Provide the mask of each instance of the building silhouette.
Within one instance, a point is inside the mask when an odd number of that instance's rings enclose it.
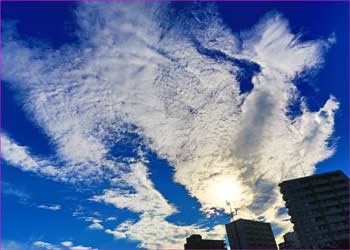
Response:
[[[294,229],[300,241],[301,248],[338,248],[349,249],[349,179],[342,171],[335,171],[286,181],[279,184],[281,192],[285,201],[288,212],[291,217],[291,221],[294,225]]]
[[[279,244],[279,249],[299,249],[300,247],[300,243],[296,233],[294,232],[289,232],[283,235],[284,241],[284,242]]]
[[[277,249],[277,247],[271,227],[270,223],[263,222],[243,219],[239,219],[226,224],[226,230],[231,250],[232,249]]]
[[[226,246],[225,245],[224,240],[209,240],[207,239],[203,240],[200,234],[194,234],[187,238],[186,239],[186,243],[184,246],[185,249],[224,249],[226,250]]]

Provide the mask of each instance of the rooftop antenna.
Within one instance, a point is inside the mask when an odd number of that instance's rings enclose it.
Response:
[[[231,218],[232,216],[232,222],[234,219],[234,215],[235,217],[238,213],[238,208],[234,208],[235,212],[233,212],[231,205],[232,204],[228,201],[226,201],[227,206],[229,206],[230,212]]]

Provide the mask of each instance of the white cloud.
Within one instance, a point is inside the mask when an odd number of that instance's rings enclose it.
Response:
[[[33,242],[33,245],[42,249],[54,250],[58,250],[58,248],[51,244],[46,242],[40,241],[37,241]]]
[[[5,134],[1,134],[1,138],[2,158],[7,161],[14,165],[19,166],[25,171],[37,171],[39,167],[39,165],[36,160],[32,158],[29,154],[27,149],[24,147],[16,144]]]
[[[29,194],[23,190],[20,189],[16,187],[12,184],[7,182],[3,182],[1,183],[2,187],[2,194],[5,195],[11,195],[17,197],[20,201],[24,201],[24,202],[30,199],[31,198]]]
[[[72,250],[95,250],[95,248],[94,248],[83,246],[77,245],[79,246],[75,246],[69,248]]]
[[[52,166],[49,161],[41,159],[32,155],[26,147],[19,145],[5,133],[1,133],[1,138],[2,158],[9,163],[14,166],[18,167],[24,171],[28,171],[33,172],[54,178],[61,178],[59,177],[66,174],[61,172],[57,168]]]
[[[148,213],[154,216],[161,216],[166,217],[177,211],[174,207],[170,205],[164,197],[154,188],[153,184],[148,177],[148,172],[146,166],[141,163],[137,163],[130,165],[130,173],[121,175],[121,177],[112,179],[111,182],[114,184],[122,184],[127,185],[130,189],[127,190],[118,188],[114,189],[106,190],[104,194],[95,196],[90,200],[97,201],[101,201],[112,204],[120,208],[127,208],[135,212]]]
[[[113,221],[117,220],[117,218],[113,216],[109,217],[108,218],[107,216],[106,221]]]
[[[68,247],[74,246],[73,245],[72,241],[64,241],[60,243],[62,244],[61,245]]]
[[[103,222],[101,221],[103,220],[97,219],[93,217],[87,216],[89,217],[80,217],[83,219],[88,222],[99,223]]]
[[[105,227],[101,224],[102,222],[102,220],[91,216],[85,216],[85,214],[82,207],[80,207],[74,211],[72,215],[87,222],[92,222],[88,227],[88,229],[93,230],[103,230],[104,228]],[[95,216],[100,216],[100,212],[96,211],[92,214]],[[111,218],[115,218],[113,217],[108,217]],[[108,219],[107,217],[106,222]],[[114,219],[109,219],[112,220]]]
[[[168,222],[163,218],[159,216],[142,215],[139,221],[135,223],[128,221],[119,225],[118,227],[113,230],[109,229],[105,230],[105,232],[114,236],[115,238],[120,239],[126,238],[142,242],[138,246],[154,249],[167,249],[174,248],[174,246],[183,246],[186,238],[192,234],[199,233],[205,238],[216,239],[224,239],[225,232],[224,225],[219,225],[211,229],[202,229],[195,225],[189,226],[178,226]]]
[[[200,232],[203,236],[211,234],[221,239],[225,238],[223,226],[215,228],[211,230],[207,228],[201,228],[197,225],[187,226],[179,226],[166,221],[166,217],[178,211],[169,204],[159,192],[154,188],[153,184],[148,178],[148,174],[146,166],[140,162],[131,165],[131,172],[111,181],[116,182],[125,182],[135,189],[128,191],[117,189],[106,190],[103,195],[94,196],[92,200],[99,202],[103,202],[114,205],[119,208],[127,208],[132,211],[142,213],[139,221],[135,222],[129,221],[125,221],[119,225],[114,229],[106,229],[105,232],[112,235],[116,238],[127,238],[141,242],[139,247],[154,248],[168,248],[183,245],[184,239],[191,234]]]
[[[200,16],[193,7],[190,11],[192,15],[180,15],[169,23],[165,22],[168,5],[156,4],[128,3],[82,3],[77,11],[78,19],[81,26],[82,47],[78,49],[65,47],[55,52],[39,48],[33,49],[5,36],[3,49],[4,79],[10,82],[22,97],[24,108],[51,139],[57,150],[57,156],[62,166],[59,170],[46,162],[32,156],[25,147],[18,145],[6,136],[2,136],[3,156],[5,160],[26,170],[48,175],[63,181],[82,181],[109,178],[111,185],[103,194],[94,196],[93,200],[112,204],[141,214],[140,219],[132,223],[128,221],[105,231],[119,238],[126,237],[141,241],[141,247],[181,246],[185,235],[193,230],[209,234],[209,229],[201,229],[196,226],[178,226],[166,221],[166,217],[177,212],[176,208],[165,199],[148,178],[147,162],[129,158],[130,165],[112,158],[109,152],[122,136],[123,132],[136,132],[144,139],[144,143],[173,166],[175,171],[175,181],[185,186],[191,195],[197,198],[207,213],[213,212],[212,208],[223,208],[228,212],[225,201],[217,199],[218,184],[230,182],[239,187],[241,193],[232,198],[242,217],[256,218],[261,216],[286,230],[291,226],[285,219],[285,215],[278,215],[278,209],[284,205],[276,185],[283,180],[313,173],[316,164],[332,155],[334,148],[327,146],[334,128],[334,114],[338,107],[338,101],[332,96],[319,111],[308,111],[307,104],[291,80],[298,75],[305,74],[322,66],[324,52],[333,43],[332,39],[302,42],[298,35],[292,34],[286,20],[279,15],[269,15],[255,27],[239,36],[231,34],[211,8],[201,10]],[[245,59],[259,64],[262,70],[251,79],[255,87],[248,93],[240,94],[239,72],[241,68],[232,61]],[[291,118],[288,114],[288,107],[296,99],[300,99],[302,104],[301,115]],[[183,16],[195,16],[190,20],[182,20]],[[156,242],[155,235],[160,237]]]
[[[109,234],[113,235],[116,239],[122,239],[127,237],[125,233],[118,231],[120,230],[115,230],[107,229],[104,231],[108,234]]]
[[[270,14],[265,17],[259,24],[249,31],[243,34],[243,37],[246,38],[242,45],[244,49],[243,53],[245,57],[260,64],[262,67],[271,69],[280,74],[281,73],[285,74],[289,77],[293,77],[304,70],[310,70],[315,67],[319,67],[323,62],[323,54],[335,41],[334,36],[327,40],[301,42],[301,34],[292,34],[290,30],[288,21],[278,14]]]
[[[39,205],[38,208],[50,210],[56,211],[61,209],[61,206],[57,204],[53,204],[55,205]]]
[[[64,241],[60,243],[60,244],[66,248],[63,249],[78,250],[98,250],[97,248],[93,248],[88,246],[76,245],[75,247],[72,241]],[[41,241],[35,241],[34,243],[33,241],[33,246],[38,247],[43,249],[52,250],[58,250],[63,248],[57,245]]]
[[[88,228],[92,230],[103,230],[104,229],[103,225],[102,225],[99,223],[96,222],[90,225],[89,226]]]
[[[56,161],[58,162],[53,161],[58,165],[65,164],[61,167],[59,167],[52,165],[52,161],[51,159],[44,159],[40,157],[34,155],[24,146],[18,144],[11,138],[5,133],[1,133],[1,138],[2,158],[13,166],[17,167],[24,171],[34,172],[40,175],[52,178],[56,180],[67,182],[80,182],[84,180],[88,176],[95,175],[88,181],[92,181],[100,177],[98,173],[93,170],[86,169],[84,164],[77,164],[76,165],[64,162]],[[110,163],[106,162],[106,166]],[[85,169],[86,171],[82,171]]]

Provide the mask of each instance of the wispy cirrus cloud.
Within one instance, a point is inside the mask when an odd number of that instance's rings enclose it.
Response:
[[[21,189],[20,189],[12,184],[8,182],[1,182],[2,188],[1,190],[3,195],[8,195],[17,197],[20,201],[25,202],[26,202],[31,198],[30,194],[29,194],[25,191]]]
[[[24,170],[45,174],[62,181],[81,182],[88,180],[107,180],[111,187],[90,199],[141,213],[137,222],[125,221],[114,229],[104,230],[118,238],[126,237],[140,241],[142,247],[181,246],[186,235],[194,231],[223,237],[224,233],[222,228],[201,228],[196,225],[180,226],[169,222],[165,219],[178,211],[154,186],[148,176],[147,159],[143,159],[142,148],[138,148],[138,157],[114,157],[112,150],[125,132],[137,133],[147,147],[169,162],[175,170],[174,180],[184,186],[202,204],[202,210],[210,214],[214,208],[226,209],[225,201],[217,198],[219,184],[229,182],[241,191],[228,197],[241,211],[241,216],[252,218],[263,217],[277,227],[288,229],[290,225],[285,214],[278,213],[283,204],[277,185],[280,181],[313,173],[317,163],[331,156],[335,149],[329,145],[334,125],[334,116],[339,104],[333,96],[317,111],[310,111],[292,79],[319,69],[323,62],[323,54],[334,41],[333,36],[327,40],[302,41],[290,31],[288,22],[279,14],[270,14],[250,30],[233,35],[220,19],[215,7],[203,5],[200,11],[195,5],[182,9],[182,15],[175,15],[170,24],[167,18],[172,15],[171,4],[113,3],[81,3],[77,10],[81,41],[80,48],[65,47],[57,51],[40,48],[32,49],[21,41],[5,38],[3,51],[4,77],[22,97],[25,110],[32,115],[34,121],[46,132],[56,147],[60,171],[43,161],[30,155],[25,147],[20,146],[7,137],[3,136],[4,159]],[[252,90],[242,93],[241,88],[242,83],[240,76],[253,64],[260,66],[251,77]],[[295,99],[301,102],[300,115],[292,118],[288,114],[290,105]]]
[[[33,241],[33,246],[40,247],[38,248],[45,249],[58,249],[58,248],[51,244],[43,241],[35,241],[34,243]]]
[[[52,205],[48,205],[42,204],[43,205],[38,205],[38,208],[49,210],[51,210],[56,211],[61,209],[61,206],[57,204]]]
[[[114,221],[118,218],[117,217],[111,216],[112,217],[108,217],[107,216],[106,221]]]
[[[15,241],[13,240],[3,239],[1,242],[1,249],[8,250],[20,250],[28,247],[27,244],[26,244],[22,242]]]
[[[18,144],[10,137],[4,132],[1,135],[1,147],[2,151],[1,157],[12,165],[20,168],[24,171],[34,172],[45,176],[56,177],[60,175],[58,169],[51,165],[49,161],[41,159],[40,157],[33,156],[30,152],[27,147]]]
[[[33,248],[39,249],[52,250],[57,250],[62,249],[62,245],[63,247],[63,249],[76,250],[96,250],[98,249],[87,246],[78,245],[74,245],[72,241],[65,241],[60,243],[60,245],[52,244],[47,242],[41,241],[36,241],[32,243]]]
[[[166,220],[167,217],[177,212],[177,209],[169,203],[153,185],[153,184],[148,178],[148,173],[147,168],[144,164],[136,163],[131,165],[132,170],[128,175],[124,175],[123,178],[116,178],[111,181],[117,183],[124,182],[131,186],[133,190],[125,190],[117,188],[106,190],[103,195],[97,195],[92,198],[93,201],[102,202],[113,205],[118,208],[126,208],[134,212],[141,213],[140,220],[135,223],[134,221],[126,221],[120,224],[114,229],[106,229],[105,232],[112,235],[116,238],[126,238],[142,242],[141,247],[158,248],[169,248],[182,245],[185,238],[194,233],[201,233],[204,237],[209,236],[220,238],[224,238],[224,226],[220,225],[212,229],[208,228],[203,228],[198,225],[181,226],[171,223]]]

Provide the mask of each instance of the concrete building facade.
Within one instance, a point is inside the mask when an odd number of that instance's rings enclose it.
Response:
[[[282,195],[288,209],[288,212],[291,217],[291,221],[294,225],[294,230],[297,234],[302,248],[340,248],[349,249],[349,179],[342,171],[334,171],[332,172],[285,181],[279,184]]]
[[[263,222],[243,219],[239,219],[226,224],[226,230],[231,250],[232,249],[277,249],[277,246],[275,240],[270,223]]]
[[[214,240],[202,239],[201,235],[195,234],[187,238],[186,239],[186,243],[184,246],[185,249],[224,249],[226,250],[226,248],[224,240]]]

